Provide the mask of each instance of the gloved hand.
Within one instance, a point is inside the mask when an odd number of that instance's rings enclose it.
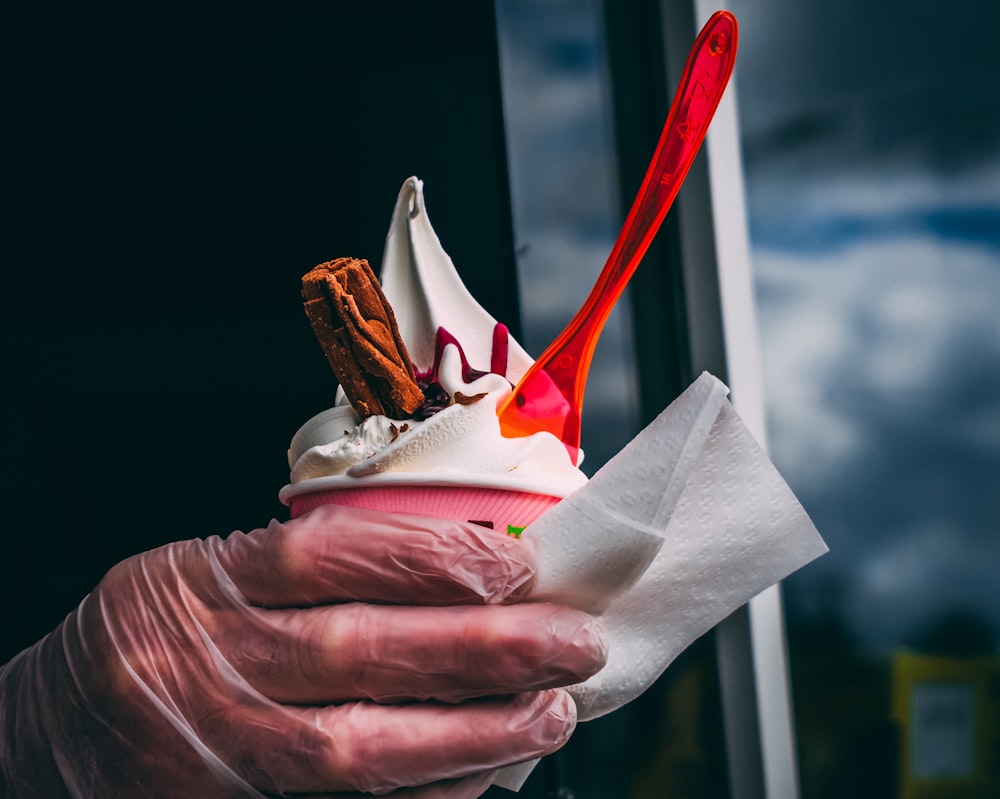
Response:
[[[252,532],[175,543],[117,564],[58,629],[0,669],[0,795],[10,799],[30,797],[255,797],[279,793],[332,796],[393,792],[398,797],[475,797],[484,791],[494,768],[552,752],[564,743],[575,725],[575,707],[561,686],[584,680],[604,664],[605,646],[600,623],[582,612],[551,604],[519,602],[529,590],[534,571],[531,543],[471,525],[326,505],[298,519]]]

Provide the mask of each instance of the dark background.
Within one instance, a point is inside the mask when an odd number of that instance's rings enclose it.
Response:
[[[242,4],[237,15],[202,9],[195,16],[164,6],[127,4],[23,6],[10,14],[4,46],[5,108],[2,359],[6,429],[1,486],[5,521],[0,559],[1,663],[51,630],[119,559],[166,542],[261,526],[285,513],[275,495],[287,479],[286,446],[300,423],[331,403],[335,383],[300,307],[299,276],[320,261],[344,255],[368,258],[377,269],[396,194],[407,176],[422,177],[434,225],[474,294],[498,317],[517,329],[516,286],[492,3],[440,2],[429,6],[392,2],[357,7],[327,3],[309,11]]]

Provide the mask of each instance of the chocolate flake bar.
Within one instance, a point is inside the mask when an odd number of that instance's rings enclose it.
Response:
[[[414,370],[391,309],[367,260],[351,258],[340,258],[319,265],[303,276],[303,295],[306,314],[326,356],[349,401],[361,416],[383,415],[396,419],[410,418],[424,404],[424,395],[414,379]]]

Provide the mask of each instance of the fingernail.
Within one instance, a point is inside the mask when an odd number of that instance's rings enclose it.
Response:
[[[565,744],[576,727],[577,713],[575,702],[566,691],[556,689],[550,692],[551,699],[541,719],[541,732],[545,741],[549,742],[550,748],[546,751],[553,751]]]
[[[584,653],[591,658],[590,666],[592,670],[590,674],[596,673],[602,669],[607,662],[608,650],[607,629],[602,619],[594,616],[589,616],[588,624],[581,630],[581,647]]]
[[[552,689],[536,692],[526,692],[512,697],[511,703],[520,709],[515,716],[514,727],[518,738],[524,746],[520,759],[528,759],[553,752],[566,742],[575,728],[577,718],[576,703],[567,691],[560,689]]]
[[[562,607],[551,619],[552,628],[551,632],[554,639],[564,642],[564,647],[560,654],[563,667],[583,680],[601,670],[607,661],[608,647],[606,629],[602,620],[587,613]]]

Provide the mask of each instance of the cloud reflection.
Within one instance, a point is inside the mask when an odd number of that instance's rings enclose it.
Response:
[[[891,646],[944,605],[966,608],[984,616],[1000,630],[1000,596],[993,573],[1000,558],[1000,271],[1000,240],[990,237],[945,235],[924,224],[878,226],[878,216],[870,216],[871,225],[863,235],[847,235],[825,251],[763,236],[755,251],[772,454],[831,544],[831,554],[814,568],[840,572],[849,624],[872,646]],[[793,219],[823,211],[831,224],[860,198],[878,197],[879,214],[890,219],[925,214],[934,199],[939,212],[980,202],[975,181],[966,192],[954,183],[942,183],[935,192],[927,178],[903,180],[909,192],[875,175],[852,180],[786,185],[783,206]],[[803,596],[823,583],[791,582],[790,603],[814,604]]]

